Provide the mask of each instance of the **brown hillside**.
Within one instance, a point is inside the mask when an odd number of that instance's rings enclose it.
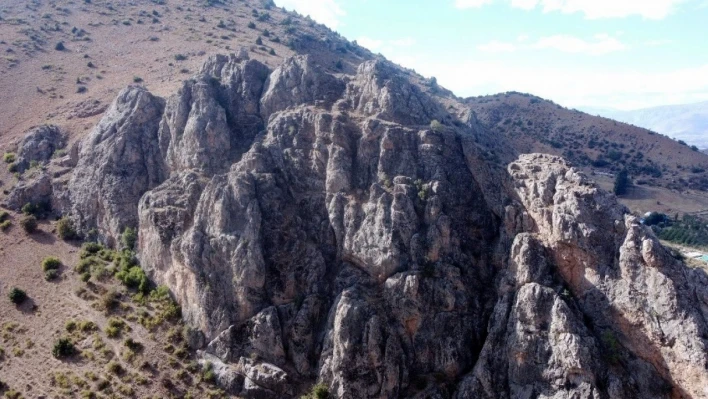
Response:
[[[708,168],[708,157],[704,154],[667,137],[651,131],[608,119],[565,108],[554,103],[534,96],[520,93],[506,93],[490,96],[469,98],[464,101],[473,109],[481,123],[494,135],[503,135],[517,153],[540,152],[562,155],[577,165],[602,172],[614,173],[626,168],[639,185],[661,186],[682,191],[688,189],[708,190],[708,177],[705,172]]]

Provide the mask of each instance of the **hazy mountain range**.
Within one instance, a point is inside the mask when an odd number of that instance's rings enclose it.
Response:
[[[708,102],[700,102],[700,103],[664,106],[627,111],[605,108],[586,107],[581,110],[652,130],[686,142],[691,145],[695,145],[701,148],[708,148]]]

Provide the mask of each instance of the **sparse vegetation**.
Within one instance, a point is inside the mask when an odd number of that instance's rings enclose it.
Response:
[[[58,51],[62,51],[66,50],[66,48],[63,42],[58,42],[55,46],[55,50]]]
[[[182,61],[187,60],[188,57],[186,55],[182,54],[176,54],[174,57],[175,60],[178,61]]]
[[[10,152],[6,152],[5,154],[4,152],[3,158],[4,162],[10,164],[15,162],[16,161],[16,157],[15,153]]]
[[[299,399],[328,399],[330,396],[328,387],[325,385],[320,383],[313,386],[308,393]]]

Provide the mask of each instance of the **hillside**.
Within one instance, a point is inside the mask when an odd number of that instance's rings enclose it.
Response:
[[[187,0],[109,0],[5,2],[0,9],[0,31],[6,56],[0,77],[0,128],[3,157],[0,226],[1,391],[8,399],[29,398],[416,398],[698,398],[708,396],[708,274],[663,245],[640,219],[580,169],[595,172],[602,186],[624,165],[647,192],[691,197],[686,207],[702,209],[708,156],[645,130],[569,110],[538,98],[515,93],[462,100],[430,80],[377,56],[302,16],[279,9],[269,1]],[[669,189],[683,182],[680,194]]]
[[[637,184],[662,187],[682,191],[688,189],[708,191],[708,157],[686,145],[651,131],[578,111],[564,108],[547,100],[521,93],[507,93],[493,96],[469,98],[464,101],[476,114],[480,122],[494,135],[505,137],[507,143],[513,147],[516,153],[541,152],[560,155],[589,171],[616,173],[625,167]]]
[[[583,109],[587,112],[648,129],[657,132],[702,148],[708,147],[708,101],[698,103],[654,107],[627,111],[611,109],[593,108]]]

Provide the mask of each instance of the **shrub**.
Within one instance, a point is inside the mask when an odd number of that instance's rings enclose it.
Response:
[[[121,374],[125,371],[124,370],[120,363],[114,362],[110,362],[107,366],[107,371],[111,373],[116,375]]]
[[[60,51],[64,51],[66,48],[63,42],[58,42],[55,46],[55,50]]]
[[[307,394],[302,397],[302,399],[326,399],[330,397],[328,387],[323,384],[315,384]]]
[[[37,212],[37,207],[33,204],[29,202],[22,206],[21,211],[23,214],[28,215],[35,215]]]
[[[186,55],[182,54],[176,54],[174,57],[175,60],[178,61],[182,61],[187,60],[188,57]]]
[[[72,239],[76,237],[76,232],[70,219],[66,217],[62,217],[57,223],[56,228],[57,235],[60,239],[64,240],[68,240]]]
[[[7,220],[0,222],[0,228],[2,231],[6,231],[11,226],[12,222],[10,220]]]
[[[216,375],[213,370],[213,366],[211,362],[206,362],[203,368],[202,373],[201,379],[205,382],[210,384],[214,384],[216,381]]]
[[[51,281],[56,279],[57,277],[58,279],[59,274],[58,270],[49,270],[45,271],[45,280],[47,281]]]
[[[115,277],[129,288],[136,289],[143,293],[149,292],[149,281],[143,270],[139,266],[134,266],[127,270],[122,270],[117,273]]]
[[[256,28],[256,24],[255,23],[251,21],[252,22],[249,22],[247,26],[249,27],[247,28],[254,29]]]
[[[112,290],[107,292],[101,296],[100,305],[103,310],[108,311],[115,309],[119,303],[118,297],[119,299],[119,294]]]
[[[269,51],[269,54],[274,56],[275,54],[276,56],[276,53],[274,49],[272,47]]]
[[[87,242],[82,245],[82,251],[80,255],[81,258],[85,258],[89,256],[97,253],[103,249],[103,247],[101,244],[94,242]]]
[[[130,250],[134,249],[137,239],[137,233],[135,229],[128,227],[124,230],[124,231],[121,236],[121,241],[125,248],[130,249]]]
[[[339,69],[337,70],[342,70],[343,68],[343,64],[342,60],[338,60],[335,65],[335,68]]]
[[[4,162],[9,164],[15,162],[16,158],[15,154],[11,152],[6,152],[3,156],[3,158]]]
[[[134,76],[133,78],[133,82],[135,83],[139,83],[143,82],[143,78],[142,78],[138,76]]]
[[[26,292],[16,287],[14,287],[9,291],[8,296],[9,298],[14,304],[19,305],[23,303],[27,298],[27,296]]]
[[[432,120],[430,124],[430,128],[435,132],[441,132],[443,129],[443,125],[437,120]]]
[[[65,323],[65,329],[70,333],[76,330],[77,326],[77,324],[74,320],[70,320]]]
[[[136,341],[131,338],[127,338],[124,342],[125,346],[132,351],[136,352],[142,350],[143,346],[141,343]]]
[[[263,42],[261,37],[259,36],[256,40],[256,45],[263,45]]]
[[[59,268],[60,267],[62,263],[61,262],[58,258],[53,256],[50,256],[43,259],[42,263],[42,267],[43,271],[55,270]]]
[[[75,352],[75,348],[73,344],[70,339],[66,338],[60,338],[54,345],[52,351],[52,355],[56,358],[60,359],[72,356]]]
[[[6,211],[0,211],[0,222],[5,221],[8,219],[9,219],[10,214]]]

